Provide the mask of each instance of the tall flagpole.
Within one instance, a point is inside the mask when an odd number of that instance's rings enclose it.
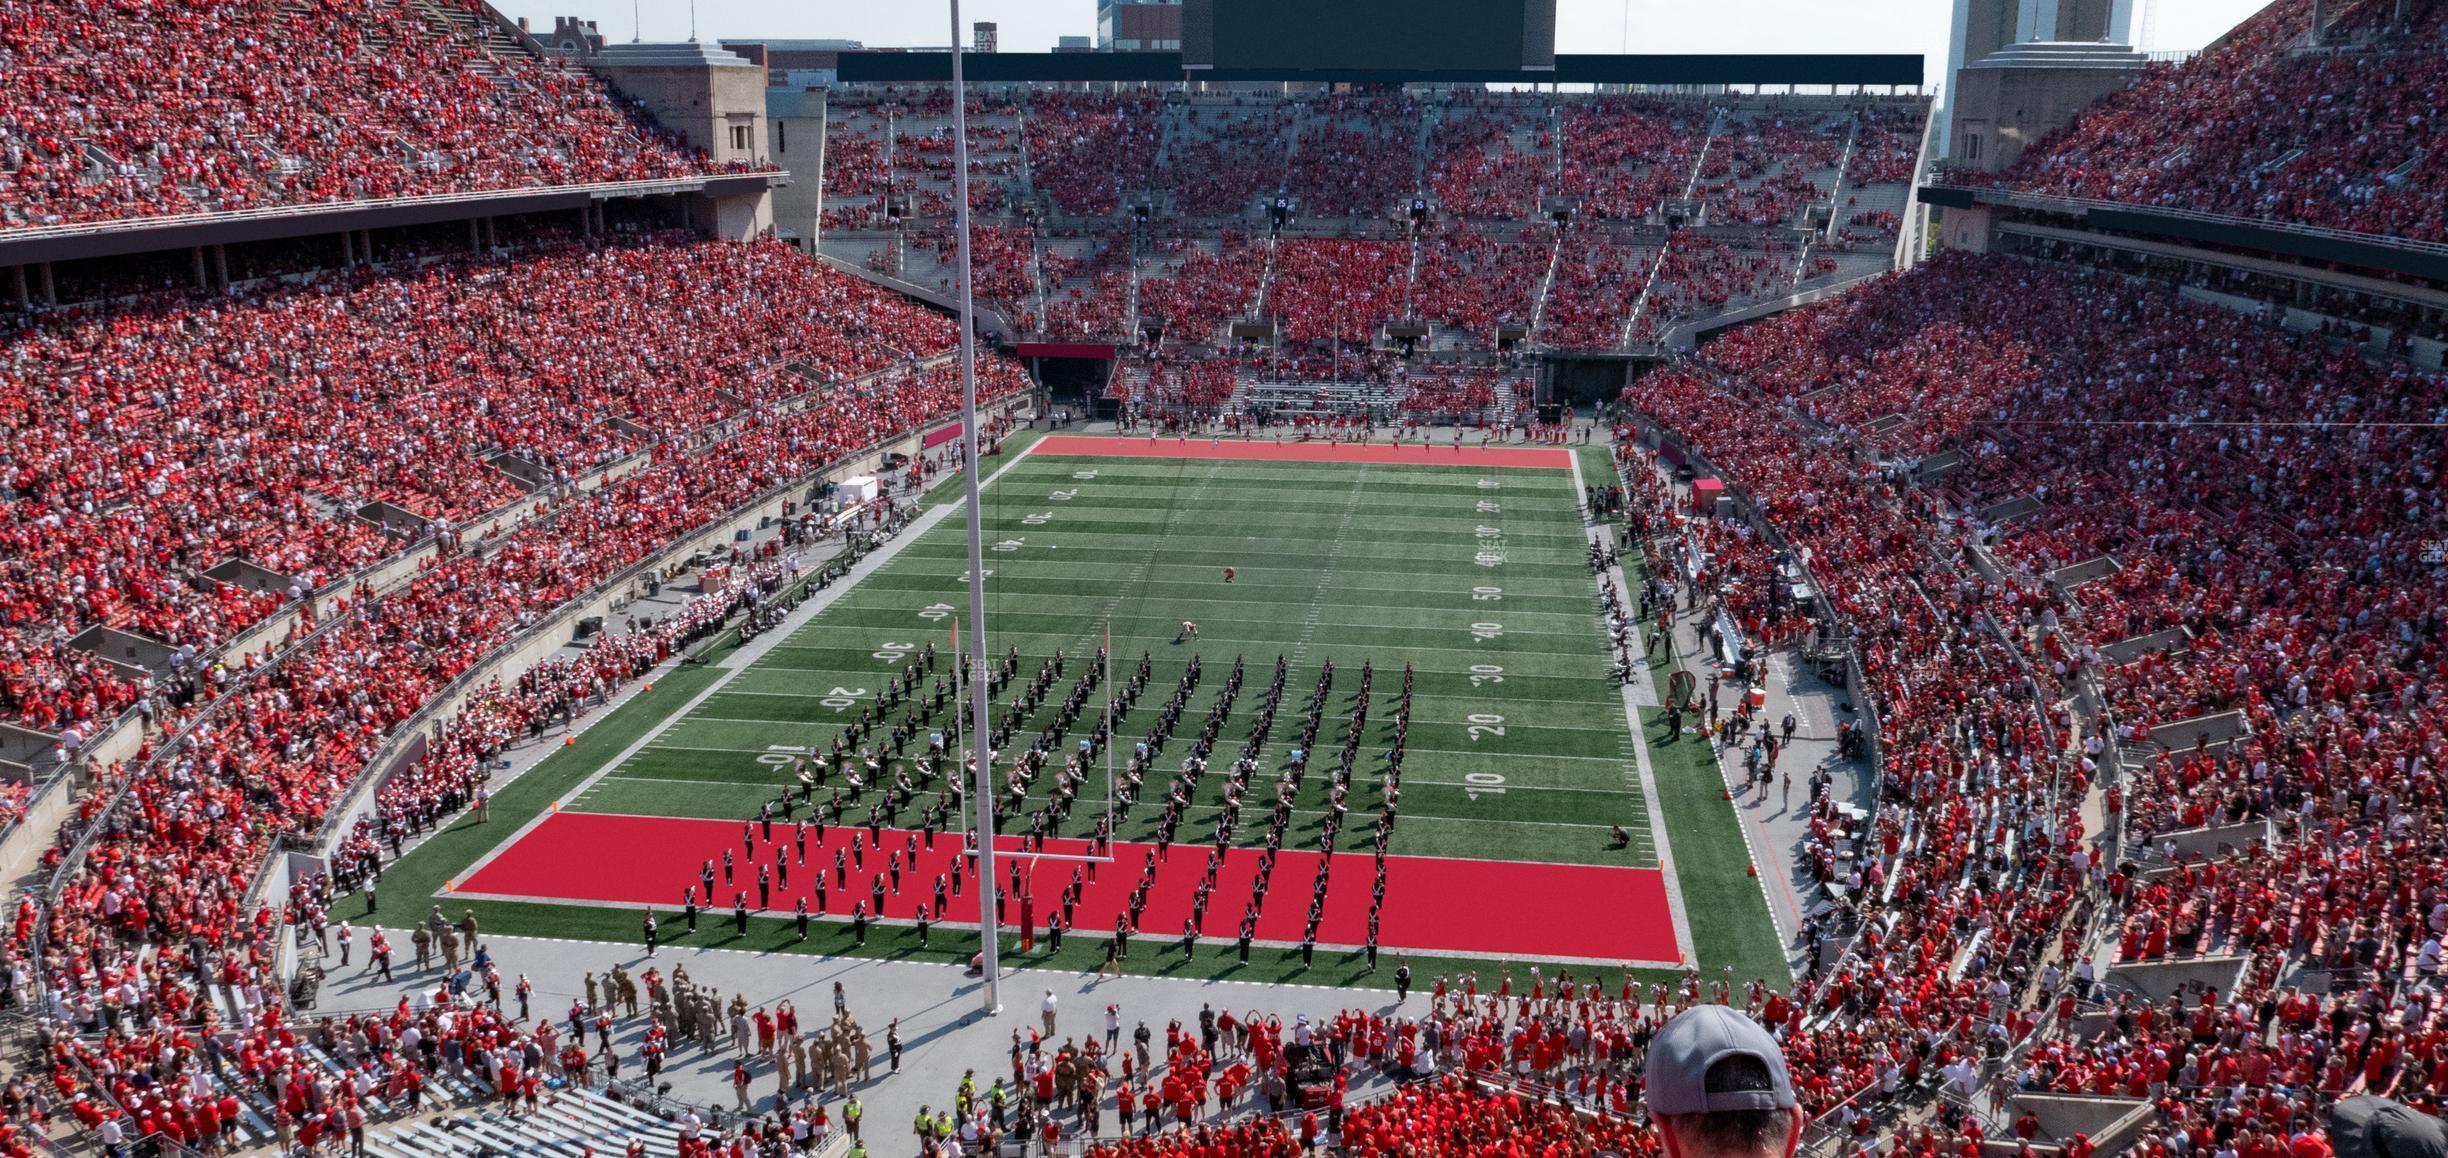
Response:
[[[955,179],[963,430],[967,459],[965,476],[972,664],[970,749],[975,755],[976,859],[979,887],[983,1011],[990,1016],[999,1013],[999,955],[994,840],[996,832],[990,721],[990,681],[987,668],[981,502],[981,463],[975,370],[975,335],[970,238],[969,172],[959,0],[949,0],[951,62],[956,156]]]

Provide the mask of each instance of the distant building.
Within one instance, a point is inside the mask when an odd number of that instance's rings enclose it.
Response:
[[[596,22],[563,16],[555,18],[553,32],[549,38],[538,38],[547,51],[566,57],[584,57],[600,50],[605,42]],[[521,30],[532,33],[527,20],[522,17],[518,22]]]
[[[2133,44],[2136,0],[1953,0],[1938,138],[1941,149],[1950,149],[1957,138],[1951,129],[1961,70],[2010,45],[2028,42]]]
[[[1955,72],[1949,102],[1953,109],[1947,151],[1954,165],[1992,173],[2012,165],[2024,150],[2052,130],[2064,126],[2101,97],[2125,88],[2142,70],[2146,57],[2123,45],[2040,41],[2009,44]]]
[[[771,134],[767,124],[766,69],[735,52],[698,42],[670,44],[602,44],[580,59],[624,99],[635,102],[665,128],[718,163],[764,164],[771,161]],[[730,198],[711,201],[712,223],[719,236],[742,240],[757,236],[773,225],[771,198],[761,192],[753,198]]]
[[[770,143],[773,161],[798,175],[792,183],[773,190],[773,222],[777,237],[805,252],[814,253],[820,237],[823,203],[822,180],[812,178],[823,171],[826,137],[827,93],[823,87],[767,88],[764,102],[772,136]]]
[[[1180,51],[1183,22],[1181,0],[1098,0],[1096,41],[1098,50],[1110,52],[1155,51]]]
[[[973,26],[973,52],[990,54],[997,52],[998,36],[998,26],[996,22],[978,21]]]
[[[764,40],[730,39],[718,42],[725,48],[753,60],[760,58],[767,72],[768,87],[802,90],[812,85],[831,85],[838,82],[838,59],[841,53],[865,50],[861,41],[844,39],[778,39]]]
[[[1081,35],[1059,35],[1054,51],[1059,52],[1085,52],[1094,50],[1092,37]]]

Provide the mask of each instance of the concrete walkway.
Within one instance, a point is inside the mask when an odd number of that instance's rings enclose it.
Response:
[[[1285,984],[1136,977],[1100,981],[1075,973],[1020,970],[1007,973],[1000,985],[1001,1014],[986,1014],[982,980],[953,965],[666,946],[650,960],[636,944],[488,935],[484,937],[509,991],[522,972],[533,982],[532,1017],[564,1020],[573,1001],[584,1000],[585,976],[618,965],[635,976],[650,965],[666,976],[682,965],[693,984],[713,986],[726,1006],[735,993],[768,1010],[787,999],[798,1009],[803,1027],[821,1027],[832,1015],[833,985],[841,983],[847,1010],[870,1037],[875,1075],[851,1086],[864,1105],[870,1148],[879,1155],[915,1153],[907,1127],[919,1107],[947,1108],[963,1071],[975,1070],[980,1090],[1009,1073],[1013,1036],[1044,1031],[1043,1004],[1049,990],[1057,1000],[1052,1045],[1104,1035],[1106,1006],[1117,1005],[1124,1048],[1141,1021],[1152,1033],[1151,1053],[1161,1065],[1167,1023],[1176,1020],[1195,1034],[1202,1006],[1231,1011],[1329,1022],[1340,1009],[1426,1013],[1431,979],[1422,978],[1404,1005],[1389,991]],[[418,1003],[443,980],[439,967],[414,972],[408,930],[392,928],[396,983],[384,983],[366,970],[362,954],[345,967],[330,959],[317,1008],[297,1017],[308,1024],[325,1013],[391,1009],[403,995]],[[731,1112],[733,1051],[706,1051],[676,1041],[659,1080],[671,1083],[671,1096]],[[625,1077],[642,1077],[637,1052],[647,1019],[622,1018],[614,1034]],[[757,1109],[768,1109],[777,1085],[771,1062],[755,1060],[751,1090]],[[896,1018],[906,1050],[901,1074],[891,1073],[884,1048],[886,1027]],[[1102,1117],[1107,1132],[1116,1126],[1109,1102]],[[1355,1079],[1354,1100],[1375,1087]],[[839,1098],[821,1097],[839,1120]]]
[[[1809,840],[1808,785],[1813,771],[1824,768],[1830,773],[1830,790],[1837,801],[1866,813],[1876,805],[1876,771],[1861,760],[1837,756],[1838,723],[1866,726],[1852,699],[1859,692],[1829,683],[1796,649],[1769,653],[1762,685],[1766,698],[1760,717],[1775,723],[1792,713],[1798,725],[1792,741],[1776,760],[1777,785],[1765,798],[1744,788],[1744,747],[1711,746],[1721,775],[1733,802],[1754,862],[1761,866],[1760,882],[1767,905],[1797,973],[1804,965],[1798,940],[1801,922],[1827,895],[1808,870],[1800,852]],[[1712,621],[1705,599],[1697,610],[1685,608],[1686,594],[1678,588],[1673,644],[1677,665],[1692,672],[1704,706],[1715,661],[1706,633]],[[1744,689],[1728,679],[1718,692],[1721,711],[1731,714]],[[1696,738],[1704,716],[1686,722],[1686,733]]]

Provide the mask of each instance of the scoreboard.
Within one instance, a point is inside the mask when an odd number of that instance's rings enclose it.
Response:
[[[1184,64],[1189,71],[1260,72],[1514,73],[1553,69],[1555,61],[1554,0],[1184,0]]]

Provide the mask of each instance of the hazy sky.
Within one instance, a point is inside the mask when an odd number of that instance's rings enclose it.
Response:
[[[1951,0],[1558,0],[1558,50],[1568,52],[1755,52],[1921,52],[1929,61],[1928,74],[1934,83],[1942,67]],[[877,46],[942,45],[949,33],[946,5],[930,0],[695,0],[695,28],[701,39],[837,37]],[[549,30],[557,14],[594,19],[609,39],[683,40],[691,33],[691,0],[494,0],[508,15],[529,17],[538,33]],[[963,0],[961,21],[998,21],[1002,48],[1014,51],[1047,51],[1059,35],[1092,35],[1095,0]],[[2143,0],[2142,47],[2149,50],[2198,48],[2268,0]]]

